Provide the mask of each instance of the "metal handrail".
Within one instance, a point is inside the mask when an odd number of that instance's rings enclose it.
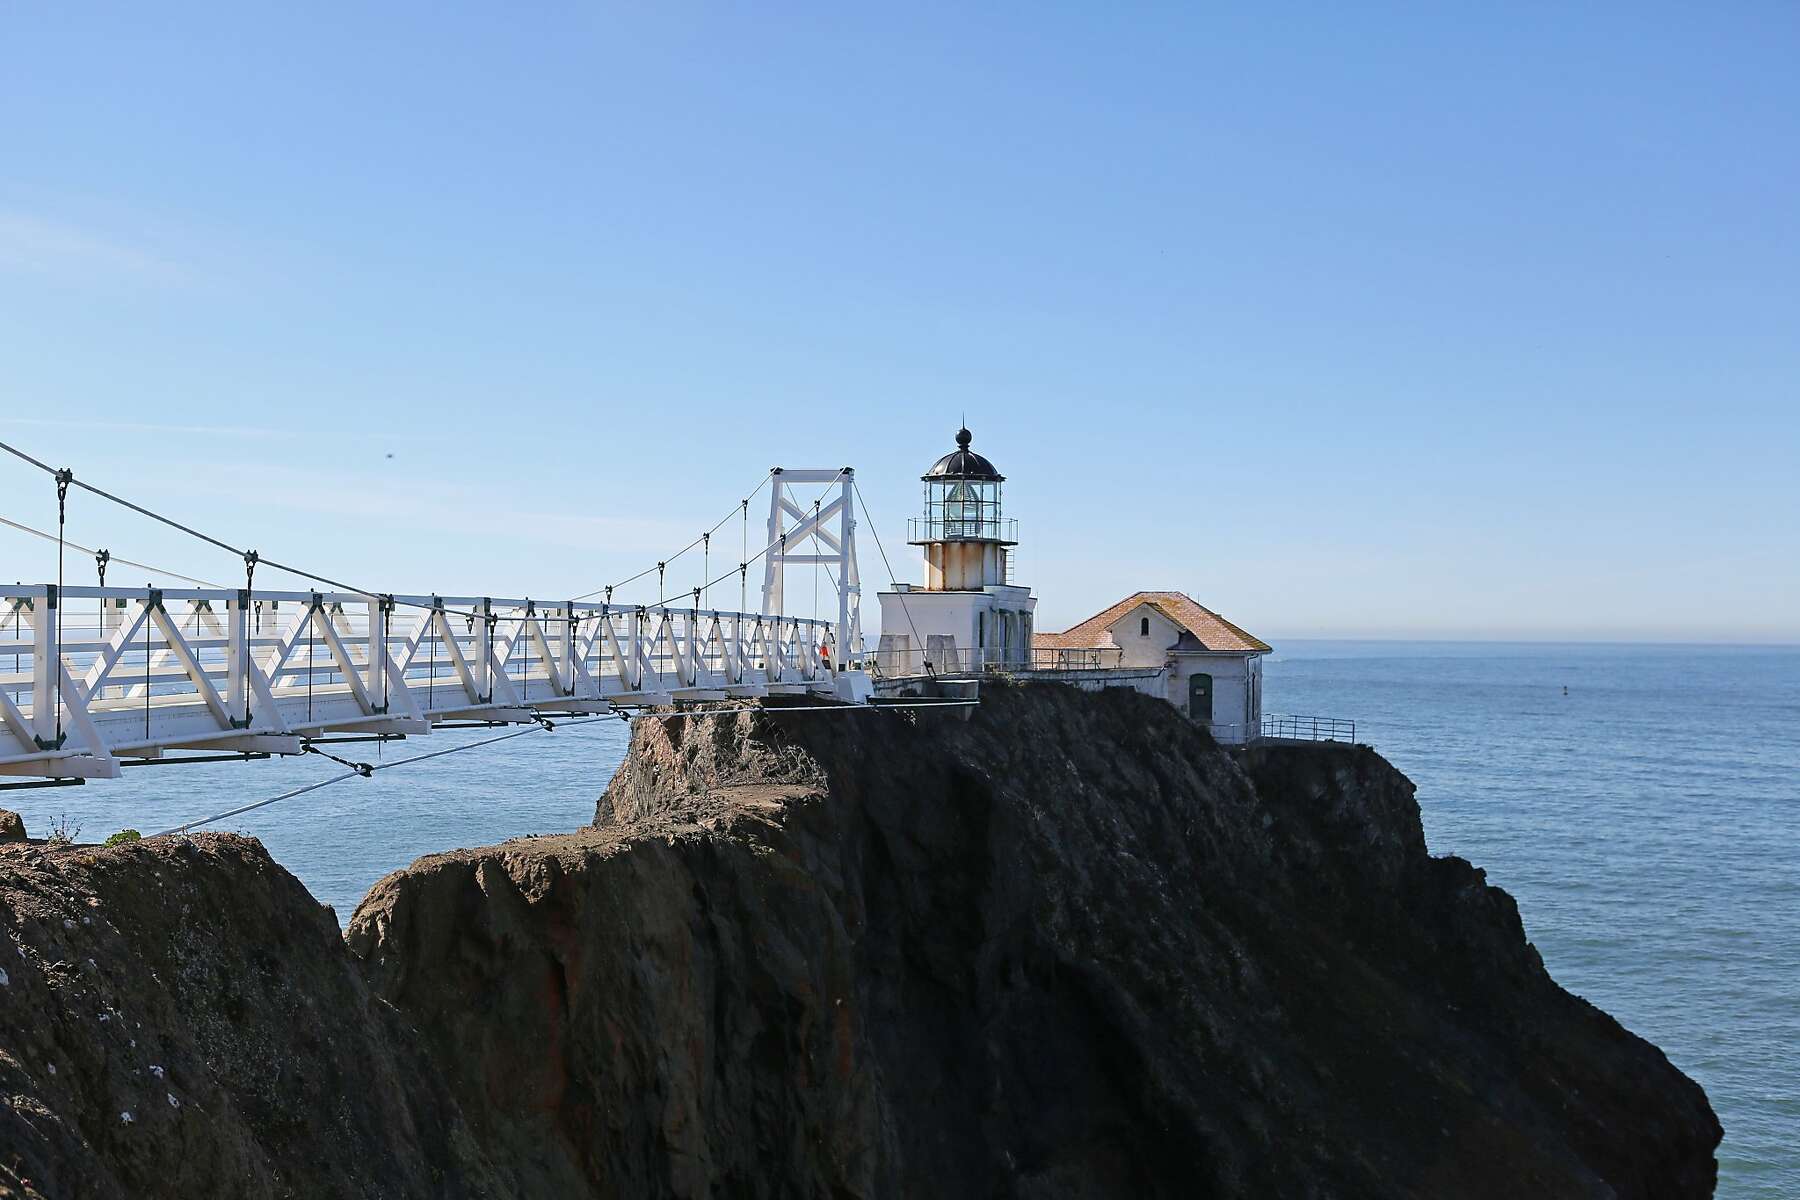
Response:
[[[975,540],[1017,542],[1017,519],[979,515],[964,519],[951,519],[935,516],[908,519],[908,542]]]
[[[979,673],[1018,674],[1053,672],[1114,670],[1122,667],[1123,650],[1115,647],[1057,649],[1036,647],[1029,650],[989,648],[962,648],[934,657],[931,651],[914,648],[864,651],[857,659],[874,677],[891,679],[930,675]]]
[[[1123,649],[1116,647],[1087,647],[1065,648],[1032,647],[1024,661],[1014,669],[1032,671],[1112,670],[1122,668]]]
[[[1263,717],[1259,733],[1262,738],[1268,739],[1298,741],[1326,741],[1355,743],[1356,739],[1356,724],[1354,720],[1317,716],[1283,714]]]

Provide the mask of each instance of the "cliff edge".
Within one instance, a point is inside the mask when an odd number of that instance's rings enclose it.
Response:
[[[1720,1129],[1701,1091],[1651,1046],[1549,979],[1509,897],[1464,860],[1428,855],[1411,784],[1370,749],[1323,745],[1224,751],[1166,706],[1131,694],[990,685],[967,722],[944,713],[750,711],[643,719],[589,831],[425,858],[381,882],[357,910],[347,938],[371,985],[417,1032],[492,1174],[494,1195],[900,1197],[905,1196],[1683,1197],[1711,1195]]]
[[[0,1199],[79,1200],[445,1197],[493,1195],[481,1157],[468,1140],[454,1101],[417,1038],[370,989],[343,944],[336,919],[252,839],[207,833],[188,839],[159,838],[111,848],[12,843],[0,847]]]

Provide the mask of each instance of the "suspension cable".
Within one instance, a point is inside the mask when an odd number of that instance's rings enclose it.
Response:
[[[315,753],[347,767],[342,773],[250,804],[244,805],[154,833],[151,837],[184,834],[191,830],[284,801],[354,778],[371,778],[377,773],[491,745],[533,733],[611,723],[613,716],[599,717],[553,723],[539,716],[535,725],[486,739],[389,762],[374,764],[346,759],[308,745],[305,752]],[[778,706],[737,706],[685,709],[663,712],[639,712],[637,716],[655,719],[675,719],[724,713],[759,711],[776,715],[805,712],[872,712],[903,708],[963,708],[979,706],[980,700],[897,701],[872,705],[837,704]]]
[[[554,723],[539,718],[538,723],[526,728],[482,740],[389,762],[372,764],[341,758],[308,744],[305,750],[344,765],[347,769],[342,773],[271,797],[160,831],[151,837],[181,834],[193,829],[293,798],[351,778],[372,778],[375,773],[487,746],[540,731],[610,722],[610,717]]]
[[[242,554],[236,548],[163,515],[137,505],[71,476],[70,482],[83,489],[220,548],[236,554]],[[55,477],[59,475],[58,470],[5,442],[0,440],[0,449]]]
[[[250,553],[165,515],[137,504],[77,478],[69,477],[70,484],[193,537],[241,558]],[[383,594],[298,568],[262,555],[258,561],[272,568],[326,585],[335,590],[373,598]],[[0,449],[57,478],[60,472],[4,441],[0,441]],[[415,601],[397,600],[397,602],[423,608],[428,606]],[[219,587],[214,584],[204,584],[210,587]]]
[[[65,543],[69,549],[93,555],[101,564],[101,586],[104,586],[104,564],[117,563],[145,570],[206,588],[222,589],[223,585],[187,576],[162,568],[128,559],[105,550],[91,549],[69,540]],[[58,540],[55,535],[0,516],[0,524],[50,542]]]
[[[697,546],[709,545],[710,535],[727,523],[741,508],[746,515],[748,503],[765,487],[773,476],[773,472],[768,472],[750,493],[709,529],[666,559],[616,583],[575,596],[573,600],[584,600],[605,592],[611,592],[647,576],[654,570],[660,574],[668,564],[676,561]]]
[[[846,703],[807,705],[753,706],[749,705],[683,708],[666,711],[646,711],[635,714],[640,718],[661,720],[699,716],[757,711],[773,715],[802,712],[832,712],[843,713],[884,711],[890,709],[953,708],[978,707],[982,702],[978,699],[952,699],[948,700],[907,700],[860,704]]]
[[[880,539],[878,529],[869,512],[859,486],[853,476],[852,481],[853,493],[864,514],[865,521],[875,539],[878,551],[890,578],[890,585],[897,585],[897,580]],[[919,646],[921,653],[921,660],[928,674],[931,673],[931,665],[928,659],[923,657],[926,648],[920,638],[905,601],[905,591],[895,587],[895,594],[900,601],[901,609],[911,630],[915,645]]]
[[[797,521],[794,526],[782,532],[754,555],[709,582],[708,586],[722,581],[734,573],[746,573],[748,566],[760,560],[772,551],[784,547],[787,536],[799,528],[805,521]],[[835,477],[825,484],[827,490],[844,477],[849,468],[841,468]],[[741,599],[741,605],[746,604],[745,600]]]
[[[167,516],[70,475],[69,484],[179,531],[242,559],[252,553]],[[322,584],[339,591],[377,599],[384,594],[312,572],[259,554],[258,561],[266,566]],[[606,591],[609,599],[612,591],[647,575],[653,569],[661,572],[666,566],[697,546],[705,545],[711,532],[715,532],[729,520],[733,513],[728,514],[669,558],[618,583],[574,597],[576,601],[587,599]],[[7,442],[0,440],[1,450],[56,478],[60,475],[58,470]],[[733,510],[742,512],[746,527],[745,535],[747,551],[747,504],[774,478],[771,470]],[[772,544],[739,565],[742,571],[776,547]],[[395,603],[428,609],[433,606],[427,603],[395,597]],[[168,572],[158,572],[209,587],[221,586]],[[729,572],[703,584],[704,589],[728,576]],[[849,468],[842,468],[831,482],[839,481]],[[475,614],[452,609],[448,610],[472,618]],[[748,602],[746,595],[741,598],[741,604]],[[39,532],[20,526],[27,532]],[[145,565],[144,569],[159,570]]]

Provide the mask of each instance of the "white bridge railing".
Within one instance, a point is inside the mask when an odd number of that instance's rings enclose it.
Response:
[[[476,597],[376,596],[358,593],[38,586],[0,586],[0,774],[64,779],[117,777],[124,760],[159,760],[169,751],[301,754],[306,739],[330,733],[415,735],[447,722],[529,723],[543,713],[592,714],[623,707],[813,691],[857,702],[867,698],[868,679],[839,660],[834,622],[666,605],[648,607]]]

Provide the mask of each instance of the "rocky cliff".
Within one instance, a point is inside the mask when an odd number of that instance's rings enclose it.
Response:
[[[423,859],[374,888],[340,942],[332,918],[252,842],[221,836],[102,849],[0,846],[0,906],[15,947],[0,946],[0,1196],[821,1196],[1685,1197],[1710,1195],[1719,1130],[1702,1093],[1656,1050],[1548,978],[1508,897],[1463,860],[1428,856],[1410,783],[1368,749],[1327,746],[1224,752],[1167,707],[1131,694],[991,686],[968,721],[943,712],[749,712],[643,719],[589,830]]]
[[[480,1143],[522,1193],[615,1196],[1709,1196],[1719,1130],[1702,1093],[1655,1049],[1549,979],[1509,899],[1464,860],[1428,856],[1410,783],[1369,749],[1317,745],[1226,753],[1168,708],[1132,694],[990,686],[976,714],[756,712],[643,720],[588,833],[430,858],[378,885],[355,915],[349,937],[376,987],[424,1033]]]
[[[470,1149],[453,1099],[396,1012],[373,995],[341,941],[336,919],[251,839],[205,834],[189,840],[158,839],[107,849],[16,844],[0,851],[0,1089],[0,1195],[70,1199],[463,1196],[490,1195],[480,1155]]]

